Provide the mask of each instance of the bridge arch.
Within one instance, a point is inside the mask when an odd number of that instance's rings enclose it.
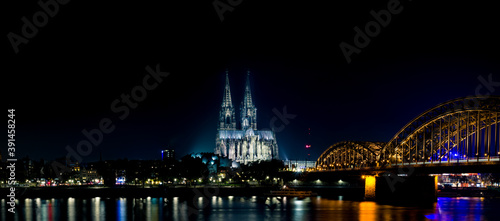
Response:
[[[379,161],[380,151],[384,144],[379,142],[371,142],[349,141],[343,141],[335,144],[331,146],[325,151],[321,155],[318,159],[316,163],[316,167],[321,170],[332,169],[339,169],[356,168],[369,167],[376,166],[378,159]]]
[[[454,99],[437,105],[429,109],[413,119],[398,131],[389,142],[385,143],[345,141],[337,143],[329,147],[318,159],[316,163],[317,169],[335,169],[390,166],[433,163],[450,163],[492,161],[499,161],[500,151],[499,143],[500,139],[499,127],[500,123],[500,96],[480,96]]]
[[[489,96],[487,97],[470,97],[454,99],[440,104],[424,112],[415,118],[398,131],[394,136],[381,150],[381,165],[433,163],[437,162],[441,163],[444,161],[448,163],[455,162],[476,160],[477,161],[485,160],[490,161],[492,157],[496,160],[500,154],[498,146],[500,136],[499,132],[500,96]]]

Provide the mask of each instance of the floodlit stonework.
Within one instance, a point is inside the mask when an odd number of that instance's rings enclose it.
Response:
[[[216,137],[216,143],[215,154],[221,155],[237,162],[245,164],[258,161],[267,161],[278,158],[278,147],[274,131],[262,130],[257,130],[257,108],[253,105],[249,81],[249,74],[248,72],[243,102],[240,109],[240,122],[241,128],[237,130],[235,109],[232,103],[228,74],[226,71],[226,81],[223,100],[221,107],[218,130]]]

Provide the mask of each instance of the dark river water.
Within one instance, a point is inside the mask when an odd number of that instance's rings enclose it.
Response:
[[[4,198],[2,201],[1,220],[8,220],[240,220],[378,220],[499,220],[500,208],[500,199],[470,198],[463,197],[457,198],[439,198],[437,203],[416,206],[405,205],[383,204],[367,201],[349,201],[342,198],[330,199],[319,197],[313,197],[304,199],[290,198],[284,198],[238,197],[228,197],[194,198],[186,199],[177,197],[171,198],[123,198],[107,199],[98,197],[85,199],[66,198],[62,199],[26,199],[18,200],[14,217],[7,211],[8,207]]]

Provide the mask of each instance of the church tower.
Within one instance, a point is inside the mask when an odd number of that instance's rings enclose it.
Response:
[[[236,130],[235,109],[232,103],[230,88],[228,75],[228,71],[226,69],[226,82],[224,91],[224,95],[221,107],[220,113],[219,126],[218,130]]]
[[[244,98],[242,103],[240,112],[241,116],[241,126],[243,131],[248,130],[246,129],[250,128],[254,130],[257,130],[257,109],[254,105],[252,99],[249,79],[250,71],[248,71],[247,74],[247,78],[244,96]]]
[[[232,103],[228,73],[226,70],[226,81],[222,103],[220,111],[219,122],[218,128],[215,140],[215,146],[214,153],[222,157],[226,157],[234,162],[245,164],[262,161],[267,161],[278,158],[278,146],[276,141],[276,137],[274,132],[270,130],[257,130],[257,109],[253,103],[249,78],[249,70],[247,76],[243,99],[240,108],[239,119],[242,125],[236,128],[235,109]]]

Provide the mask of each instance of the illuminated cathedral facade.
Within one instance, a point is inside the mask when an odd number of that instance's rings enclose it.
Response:
[[[232,102],[228,73],[226,70],[226,80],[222,104],[220,112],[218,130],[216,137],[216,141],[215,154],[225,157],[237,162],[244,164],[261,161],[269,161],[273,159],[278,159],[278,147],[274,131],[264,130],[257,130],[257,109],[253,104],[249,80],[249,73],[248,71],[243,101],[241,104],[239,114],[240,128],[237,130],[237,121],[235,109]]]

